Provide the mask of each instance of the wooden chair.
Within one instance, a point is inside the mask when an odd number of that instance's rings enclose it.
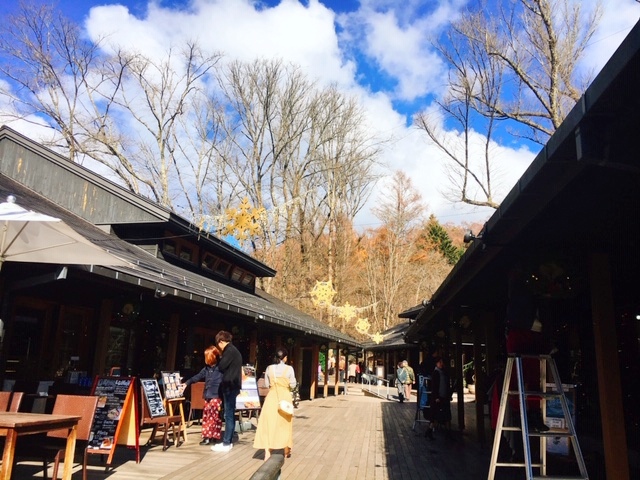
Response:
[[[269,392],[269,388],[265,386],[265,381],[264,377],[260,377],[257,381],[258,395],[259,393],[260,402],[261,406],[263,405],[265,398]]]
[[[43,478],[47,478],[48,463],[53,459],[54,465],[52,478],[56,480],[60,461],[64,459],[66,442],[68,433],[66,429],[52,431],[41,437],[31,436],[25,438],[34,441],[23,441],[18,443],[18,451],[15,455],[19,458],[41,458],[43,462]],[[81,416],[76,428],[77,436],[76,442],[83,446],[82,451],[86,448],[91,429],[91,425],[97,408],[98,396],[65,395],[57,395],[53,409],[53,414]],[[85,467],[83,463],[83,475],[85,475]]]
[[[12,394],[10,400],[9,407],[7,411],[10,412],[18,412],[21,406],[25,393],[23,392],[11,392]]]
[[[9,405],[11,398],[12,392],[9,392],[3,391],[1,392],[0,393],[0,412],[6,412],[8,411]]]
[[[23,398],[24,396],[24,392],[10,392],[2,391],[0,394],[0,412],[18,412]]]
[[[86,448],[90,436],[92,423],[97,408],[98,396],[64,395],[57,395],[52,414],[78,415],[82,417],[77,426],[77,442],[81,443],[83,453]],[[67,432],[63,430],[58,430],[47,433],[47,437],[60,443],[66,443]],[[65,452],[64,448],[58,448],[54,459],[53,480],[57,479],[57,475],[60,459],[64,457]],[[83,462],[83,478],[86,478],[86,462]],[[46,462],[45,464],[45,479],[46,477]]]
[[[190,406],[189,417],[188,421],[189,425],[194,421],[194,412],[199,410],[200,414],[200,420],[202,417],[202,411],[204,407],[205,402],[203,397],[204,387],[204,382],[198,382],[190,385]]]
[[[22,400],[24,396],[24,392],[12,392],[0,391],[0,412],[18,412],[21,405]],[[5,437],[0,437],[0,451],[4,448],[5,441]]]

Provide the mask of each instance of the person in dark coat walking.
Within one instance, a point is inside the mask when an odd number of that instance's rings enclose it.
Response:
[[[451,393],[449,377],[444,368],[444,361],[442,357],[436,357],[436,366],[431,376],[430,412],[431,416],[430,428],[427,433],[428,438],[433,438],[433,432],[437,429],[444,427],[447,433],[450,434],[451,422]]]

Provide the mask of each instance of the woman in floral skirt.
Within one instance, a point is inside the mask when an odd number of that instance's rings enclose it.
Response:
[[[223,375],[218,368],[217,365],[221,352],[217,347],[212,345],[207,348],[204,352],[205,366],[201,371],[186,381],[183,386],[184,389],[189,385],[196,382],[205,381],[203,395],[205,402],[203,409],[202,424],[202,440],[199,445],[209,445],[221,439],[222,425],[221,409],[222,403],[222,399],[219,395],[219,390]]]

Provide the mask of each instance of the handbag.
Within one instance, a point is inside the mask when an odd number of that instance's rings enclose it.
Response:
[[[284,414],[286,415],[293,416],[294,411],[294,407],[292,403],[286,400],[280,400],[278,404],[278,408],[279,412]]]
[[[287,400],[280,400],[278,392],[278,388],[279,387],[275,386],[276,395],[278,400],[278,411],[283,414],[287,416],[293,416],[294,412],[294,408],[293,403]]]

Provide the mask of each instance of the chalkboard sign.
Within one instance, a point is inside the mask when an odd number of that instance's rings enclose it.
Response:
[[[159,387],[156,379],[151,378],[149,379],[140,379],[143,393],[146,400],[146,403],[149,410],[150,417],[153,418],[167,415],[167,413]]]
[[[183,397],[183,390],[179,387],[181,387],[181,379],[180,372],[173,372],[161,371],[162,375],[165,393],[165,397],[167,400],[171,400]]]
[[[133,378],[127,377],[96,377],[92,390],[92,395],[99,396],[96,412],[93,421],[88,445],[89,449],[97,449],[108,450],[113,449],[117,441],[117,435],[121,418],[126,412],[126,410],[132,402],[130,393],[133,386]]]

